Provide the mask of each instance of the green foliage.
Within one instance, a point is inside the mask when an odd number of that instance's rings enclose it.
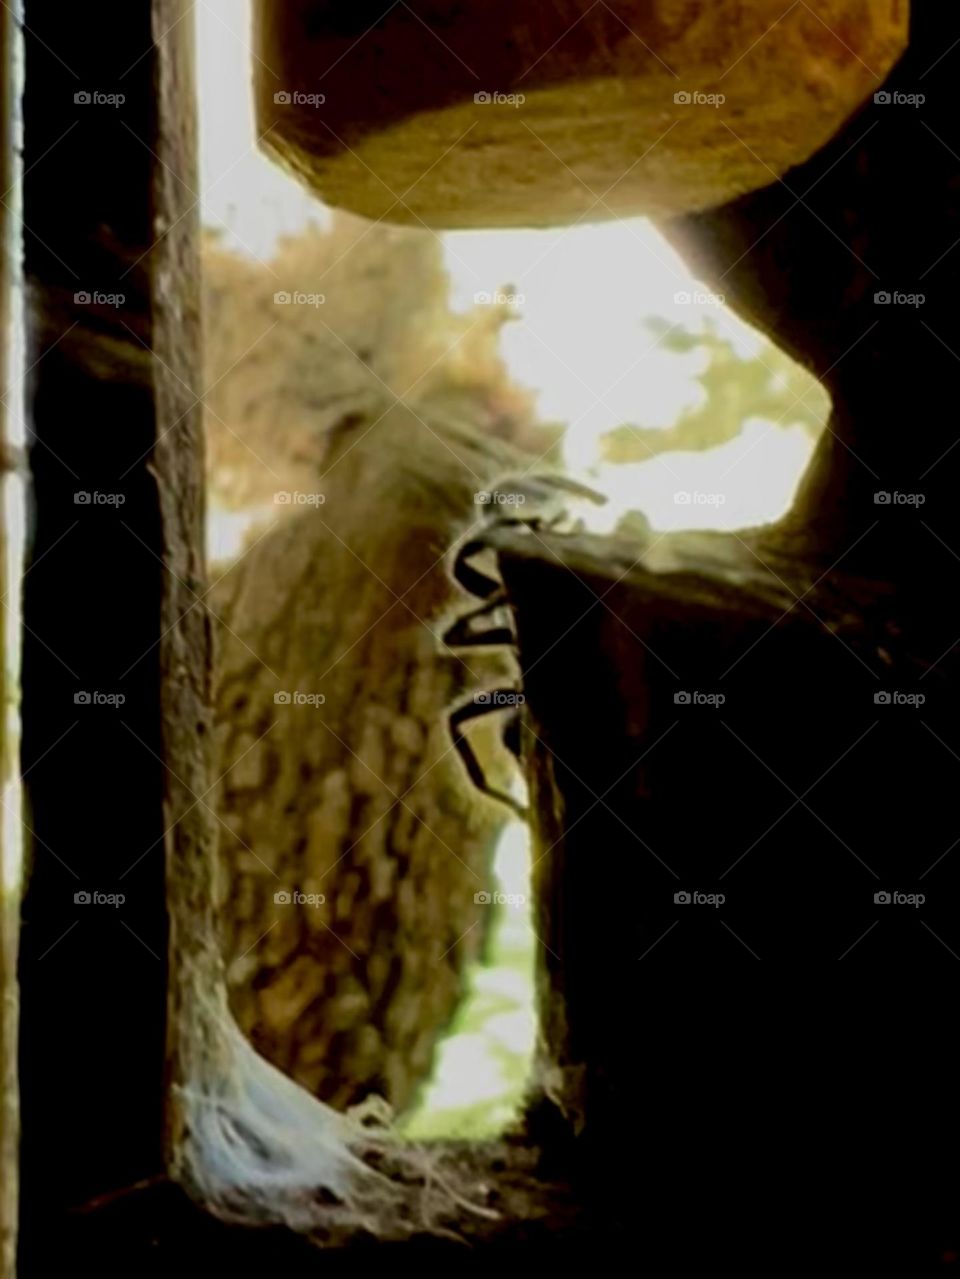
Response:
[[[823,388],[812,381],[811,375],[772,343],[764,341],[760,353],[744,359],[722,324],[708,318],[701,333],[671,327],[670,323],[661,317],[650,317],[644,322],[664,350],[686,355],[697,350],[706,354],[706,364],[698,379],[704,391],[699,404],[685,412],[673,426],[663,431],[626,423],[604,436],[604,460],[617,463],[640,462],[667,450],[697,451],[723,444],[737,436],[748,418],[759,417],[786,427],[801,426],[814,438],[820,436],[829,415],[829,397]]]

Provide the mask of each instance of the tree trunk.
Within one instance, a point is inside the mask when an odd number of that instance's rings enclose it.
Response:
[[[317,1095],[342,1108],[373,1090],[401,1109],[430,1069],[436,1040],[463,996],[465,968],[481,954],[491,910],[474,897],[491,889],[492,852],[507,810],[472,790],[445,723],[452,705],[510,676],[505,657],[455,656],[441,645],[442,620],[461,594],[446,570],[447,548],[483,515],[473,493],[507,464],[495,448],[463,445],[435,412],[427,422],[399,404],[376,420],[352,419],[307,502],[276,507],[285,519],[260,536],[218,585],[212,602],[218,626],[217,723],[221,878],[219,910],[233,1009],[257,1049]],[[491,726],[480,726],[489,766],[498,769]]]

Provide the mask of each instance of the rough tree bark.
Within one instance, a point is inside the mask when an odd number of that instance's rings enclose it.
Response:
[[[491,910],[474,897],[490,888],[492,852],[508,810],[473,791],[452,746],[445,719],[452,706],[517,677],[506,658],[456,657],[441,645],[442,620],[463,596],[447,574],[447,549],[468,530],[482,527],[484,508],[474,497],[507,472],[510,447],[484,438],[476,424],[398,405],[371,416],[352,415],[339,430],[313,482],[315,505],[280,506],[281,526],[259,536],[218,584],[210,599],[218,624],[216,713],[221,895],[218,907],[234,1013],[258,1050],[321,1098],[341,1107],[376,1091],[401,1110],[429,1071],[437,1038],[464,994],[464,967],[481,954]],[[506,785],[490,727],[479,731],[491,781]]]

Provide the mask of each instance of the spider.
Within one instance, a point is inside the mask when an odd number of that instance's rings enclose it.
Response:
[[[482,536],[468,538],[455,550],[451,564],[452,578],[468,593],[483,603],[458,617],[442,634],[442,643],[451,650],[509,648],[518,657],[517,638],[507,592],[500,577],[475,562],[485,554],[493,554],[488,541]],[[467,724],[490,714],[504,714],[505,720],[501,735],[502,743],[519,762],[522,758],[521,742],[523,694],[522,685],[477,691],[468,700],[452,707],[448,715],[448,729],[454,746],[471,782],[479,791],[509,808],[521,820],[529,820],[529,810],[511,795],[490,785],[466,731]],[[557,508],[557,488],[599,502],[606,500],[594,491],[562,477],[537,477],[531,486],[541,504],[525,516],[499,517],[487,527],[522,527],[532,531],[560,531],[569,518],[565,507]]]

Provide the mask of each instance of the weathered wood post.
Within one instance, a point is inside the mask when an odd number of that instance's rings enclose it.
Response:
[[[205,605],[198,256],[191,26],[186,0],[117,4],[110,28],[30,5],[26,76],[24,209],[33,524],[25,597],[24,758],[31,859],[20,948],[22,1133],[20,1266],[27,1274],[57,1270],[66,1258],[131,1268],[157,1243],[169,1265],[188,1263],[199,1241],[212,1241],[234,1268],[280,1246],[284,1258],[301,1257],[309,1231],[405,1237],[418,1214],[431,1215],[435,1189],[418,1156],[380,1131],[324,1107],[255,1054],[229,1015],[215,914],[216,824],[210,726],[210,630]],[[280,1227],[280,1244],[262,1232],[249,1241],[247,1225]],[[459,1201],[444,1190],[446,1211]]]
[[[165,834],[172,817],[163,800],[180,786],[197,792],[205,724],[183,689],[204,676],[201,539],[198,324],[191,28],[184,0],[124,0],[101,9],[26,3],[23,228],[27,298],[26,334],[33,490],[30,555],[24,597],[23,754],[30,861],[20,948],[22,1143],[21,1270],[40,1274],[69,1243],[66,1224],[82,1205],[162,1174],[165,1081],[163,1068],[168,976]]]

